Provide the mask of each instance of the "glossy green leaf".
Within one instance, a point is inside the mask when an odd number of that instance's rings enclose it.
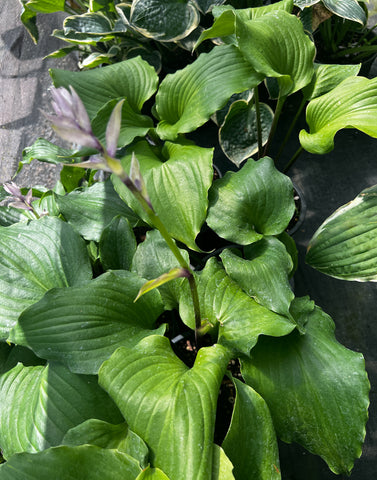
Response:
[[[105,35],[91,35],[84,33],[78,32],[71,30],[66,33],[64,30],[55,29],[52,34],[55,38],[68,42],[73,45],[78,46],[82,46],[86,47],[91,46],[95,47],[98,42],[107,41],[109,36]]]
[[[239,47],[245,59],[259,72],[268,77],[277,77],[281,96],[292,94],[304,87],[310,82],[314,72],[313,63],[315,52],[314,44],[304,32],[303,27],[299,19],[283,10],[278,10],[253,20],[243,21],[237,16],[236,30]]]
[[[85,239],[99,241],[102,233],[106,227],[110,224],[114,217],[121,215],[128,219],[132,227],[137,223],[138,218],[132,211],[120,198],[115,191],[110,181],[96,183],[90,187],[80,190],[76,190],[65,196],[56,195],[56,202],[60,211],[69,224],[71,224]]]
[[[73,159],[77,154],[79,152],[69,149],[63,148],[48,141],[42,138],[38,138],[31,146],[25,148],[22,153],[22,159],[19,166],[18,171],[22,168],[22,165],[26,164],[30,164],[32,160],[37,159],[37,160],[53,164],[70,163],[74,163]],[[80,155],[83,156],[84,152]]]
[[[8,372],[20,363],[26,367],[41,365],[45,365],[46,361],[36,356],[33,351],[26,347],[0,342],[0,375],[4,374]]]
[[[334,277],[354,281],[377,281],[377,186],[373,186],[361,192],[354,200],[335,211],[319,228],[310,241],[306,258],[307,263],[321,272]]]
[[[189,272],[181,267],[175,267],[167,272],[162,274],[158,277],[150,280],[145,283],[140,289],[136,298],[135,297],[135,302],[142,296],[146,293],[162,286],[169,282],[179,278],[186,278],[190,275]]]
[[[298,6],[299,8],[303,10],[303,9],[311,6],[315,4],[320,2],[322,0],[294,0],[294,5]]]
[[[242,100],[249,103],[253,97],[253,90],[247,90],[238,94],[233,94],[228,101],[225,106],[216,112],[211,118],[216,124],[216,125],[221,126],[224,122],[225,118],[229,111],[233,103],[238,102],[236,101]]]
[[[133,0],[130,13],[130,26],[145,37],[164,42],[176,41],[186,37],[198,26],[200,19],[199,13],[195,5],[191,0],[183,2],[178,0],[165,0],[162,2],[159,0]]]
[[[355,77],[359,73],[361,65],[341,65],[331,64],[327,65],[321,64],[314,64],[315,68],[314,75],[311,81],[303,90],[303,94],[306,100],[312,100],[328,92],[337,86],[344,80],[349,77]]]
[[[230,460],[227,456],[222,448],[215,444],[214,443],[213,458],[213,467],[211,480],[235,480],[235,477],[233,475],[233,465]]]
[[[140,437],[130,430],[126,423],[113,424],[99,419],[91,418],[67,431],[61,444],[71,446],[77,446],[86,444],[95,445],[102,448],[115,449],[132,457],[137,460],[142,468],[147,467],[149,453],[148,448],[145,443]]]
[[[55,87],[63,87],[68,88],[70,84],[77,92],[84,104],[91,119],[93,119],[99,110],[107,104],[110,100],[126,97],[129,105],[136,113],[139,113],[144,103],[153,95],[156,90],[158,82],[158,77],[153,67],[139,57],[136,57],[116,64],[107,66],[103,68],[78,72],[54,69],[50,71]]]
[[[138,480],[169,480],[169,478],[160,470],[161,469],[148,467],[135,479]]]
[[[343,128],[355,128],[375,138],[377,137],[377,79],[369,79],[362,77],[351,77],[346,79],[335,88],[326,94],[319,97],[311,101],[307,108],[306,115],[306,119],[310,129],[310,134],[301,129],[299,136],[300,142],[304,149],[311,153],[323,154],[331,151],[334,147],[334,138],[336,133]]]
[[[193,250],[199,250],[194,241],[206,218],[208,203],[208,192],[213,178],[212,155],[212,149],[207,149],[191,145],[182,145],[165,142],[163,153],[168,160],[163,163],[155,156],[146,142],[141,142],[133,147],[133,151],[140,164],[141,173],[144,179],[147,191],[153,207],[170,234],[175,239],[184,243]],[[139,203],[121,180],[113,175],[112,180],[117,191],[121,198],[147,223],[151,222]],[[129,173],[132,155],[131,153],[121,160],[125,169]]]
[[[156,320],[163,310],[161,298],[157,291],[150,292],[134,304],[134,300],[144,280],[129,272],[119,271],[107,273],[81,287],[51,290],[37,303],[24,312],[19,319],[19,324],[10,333],[9,340],[17,344],[28,346],[40,357],[61,362],[69,367],[71,371],[78,373],[95,374],[103,361],[107,359],[120,345],[132,346],[146,336],[164,333],[164,325],[154,330]]]
[[[333,13],[343,18],[358,22],[362,24],[366,23],[366,15],[364,10],[359,4],[357,0],[322,0],[325,7]]]
[[[90,445],[85,445],[77,447],[71,447],[63,446],[51,448],[38,453],[23,453],[15,455],[6,462],[0,466],[0,476],[2,480],[51,480],[52,475],[58,475],[59,480],[85,479],[96,480],[113,480],[117,478],[124,480],[135,480],[141,470],[137,461],[129,456],[116,450],[102,449],[98,447]]]
[[[64,47],[52,52],[44,57],[45,59],[50,58],[62,58],[78,49],[77,46],[67,46],[69,47]]]
[[[150,280],[159,276],[173,268],[179,265],[177,260],[161,235],[157,230],[147,231],[145,240],[138,245],[136,252],[133,258],[132,267],[132,271],[136,272],[141,277]],[[159,290],[164,303],[165,309],[170,310],[177,308],[182,285],[185,280],[183,278],[179,278],[160,286]],[[188,252],[181,249],[180,253],[189,264],[189,259]]]
[[[284,245],[274,237],[265,237],[259,241],[245,248],[245,259],[241,258],[229,249],[224,250],[220,255],[226,271],[231,278],[250,296],[256,299],[260,304],[277,313],[290,317],[289,308],[294,296],[289,283],[289,274],[293,267],[293,262]]]
[[[103,420],[117,422],[121,421],[121,415],[109,397],[98,385],[96,377],[73,374],[64,366],[57,364],[52,364],[45,366],[39,366],[25,367],[20,363],[15,367],[0,377],[0,399],[2,407],[0,411],[0,440],[3,455],[6,459],[19,452],[37,452],[60,444],[66,432],[71,428],[90,418],[98,418]]]
[[[233,463],[234,467],[234,475],[236,480],[243,480],[248,478],[264,480],[279,480],[281,477],[279,470],[279,458],[277,440],[269,409],[262,397],[249,386],[236,379],[233,379],[236,390],[236,399],[232,415],[231,425],[222,446]]]
[[[190,369],[178,359],[171,349],[168,338],[162,337],[151,337],[142,341],[132,349],[120,348],[102,366],[99,372],[100,385],[110,394],[120,409],[131,429],[143,438],[150,448],[154,466],[160,468],[173,480],[202,480],[210,478],[212,471],[214,424],[219,387],[229,360],[229,353],[220,344],[199,350],[194,366]]]
[[[296,327],[296,323],[292,320],[277,314],[260,305],[246,294],[226,273],[224,269],[218,264],[215,258],[211,258],[201,272],[196,274],[200,304],[201,318],[205,320],[208,325],[218,328],[218,342],[230,349],[237,354],[249,355],[251,350],[256,344],[260,335],[277,336],[287,335]],[[188,288],[181,292],[179,311],[182,319],[189,327],[194,328],[195,322],[192,301]]]
[[[235,164],[239,167],[242,162],[253,155],[258,151],[257,120],[255,107],[256,106],[240,99],[232,104],[219,131],[219,140],[221,148],[227,157]],[[271,108],[267,104],[259,103],[260,113],[260,117],[262,132],[262,144],[264,145],[267,141],[271,127],[274,114]]]
[[[28,224],[18,223],[8,227],[0,227],[0,337],[6,338],[9,331],[16,322],[18,317],[23,310],[39,300],[50,289],[54,287],[65,287],[83,284],[90,280],[92,273],[84,242],[74,230],[64,222],[55,218],[45,217],[41,219],[33,221]]]
[[[39,32],[36,23],[36,12],[26,7],[27,0],[20,0],[22,7],[20,18],[23,24],[30,36],[34,43],[37,44],[39,39]]]
[[[215,181],[210,191],[209,198],[210,205],[207,220],[208,225],[221,237],[239,244],[244,245],[260,240],[265,235],[276,235],[285,230],[294,212],[293,186],[289,178],[278,171],[274,166],[273,159],[265,157],[257,161],[249,159],[237,173],[227,172],[224,177]]]
[[[203,31],[195,45],[196,49],[205,39],[221,38],[224,43],[230,43],[237,44],[237,40],[235,35],[236,31],[236,17],[238,17],[244,21],[255,19],[277,10],[284,10],[290,13],[293,7],[293,0],[284,0],[275,3],[252,8],[235,9],[230,5],[226,5],[219,8],[215,7],[213,13],[215,20],[213,24],[210,28]]]
[[[27,217],[22,213],[22,211],[12,207],[0,206],[0,226],[2,227],[6,227],[22,221],[27,221]]]
[[[65,11],[65,0],[28,0],[25,6],[29,9],[39,13],[52,13],[61,11]]]
[[[122,216],[116,216],[107,227],[103,230],[99,244],[99,253],[102,264],[105,270],[115,270],[119,269],[130,270],[134,254],[136,250],[136,239],[133,231],[127,219]]]
[[[112,26],[110,21],[108,17],[100,12],[96,13],[88,12],[90,13],[86,13],[67,17],[64,21],[63,26],[65,32],[67,33],[71,31],[77,32],[84,33],[88,35],[97,35],[110,34],[112,31]]]
[[[201,54],[195,62],[172,75],[168,75],[161,84],[156,97],[156,108],[160,122],[157,127],[157,133],[163,139],[175,139],[179,133],[186,133],[194,130],[205,123],[213,113],[223,107],[232,94],[241,92],[253,88],[262,81],[263,76],[257,73],[243,58],[235,46],[216,46],[209,54]]]
[[[354,462],[361,454],[361,448],[365,434],[365,425],[367,418],[369,384],[362,355],[349,350],[337,342],[334,335],[334,324],[331,318],[317,307],[308,317],[305,336],[295,332],[283,338],[261,338],[253,351],[253,359],[242,362],[242,374],[247,383],[251,386],[262,396],[269,406],[277,433],[284,442],[297,442],[313,453],[321,456],[335,473],[349,475]]]
[[[226,0],[195,0],[195,3],[202,13],[207,13],[213,9],[213,7],[224,4]]]

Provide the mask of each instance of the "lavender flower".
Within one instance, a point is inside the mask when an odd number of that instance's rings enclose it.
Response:
[[[70,92],[63,87],[50,89],[53,98],[52,105],[56,115],[44,114],[52,123],[53,128],[60,137],[73,143],[102,151],[103,149],[99,141],[92,132],[90,120],[83,103],[74,89],[70,85]]]
[[[29,190],[25,197],[19,188],[14,182],[4,183],[3,187],[6,192],[10,194],[13,198],[9,205],[13,206],[12,207],[34,212],[34,209],[31,203],[32,199],[32,189]]]

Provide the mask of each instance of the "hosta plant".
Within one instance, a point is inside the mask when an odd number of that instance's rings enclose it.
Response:
[[[277,441],[296,442],[323,458],[334,473],[349,474],[361,451],[367,417],[369,385],[362,355],[347,349],[335,340],[333,320],[307,297],[296,298],[289,282],[298,263],[294,241],[286,231],[295,210],[292,181],[278,169],[268,154],[280,112],[290,95],[302,93],[309,129],[300,133],[301,148],[317,154],[331,151],[337,130],[352,126],[376,137],[377,81],[356,77],[358,69],[314,64],[315,48],[292,11],[292,2],[241,10],[231,8],[214,9],[216,20],[197,42],[217,37],[224,40],[185,68],[160,80],[154,68],[139,56],[100,69],[78,72],[52,70],[54,114],[46,113],[58,134],[70,143],[64,149],[42,139],[24,151],[23,164],[35,159],[63,165],[59,183],[51,190],[36,187],[24,192],[11,182],[4,185],[0,194],[10,204],[0,208],[0,335],[0,444],[4,461],[0,468],[0,479],[103,478],[193,480],[200,479],[281,479]],[[212,148],[197,145],[189,136],[212,117],[221,127],[221,135],[231,147],[229,156],[239,169],[214,180]],[[258,100],[264,80],[277,103],[275,112]],[[234,140],[248,132],[253,138],[255,155]],[[237,131],[237,115],[243,115],[245,133]]]

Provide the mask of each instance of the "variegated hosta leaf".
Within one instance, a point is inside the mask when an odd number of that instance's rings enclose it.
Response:
[[[134,300],[145,281],[131,272],[117,271],[104,274],[84,286],[50,290],[40,301],[25,311],[19,320],[19,325],[10,332],[9,340],[17,344],[28,346],[40,357],[65,363],[72,372],[88,374],[96,374],[101,364],[105,360],[120,346],[133,346],[145,336],[163,334],[165,329],[163,325],[154,331],[156,318],[164,311],[159,293],[155,290],[145,295],[135,303]]]
[[[91,279],[92,273],[85,243],[79,235],[66,223],[56,218],[50,217],[45,217],[39,220],[34,220],[27,225],[23,222],[15,224],[9,227],[0,227],[0,338],[7,338],[8,332],[15,324],[21,312],[34,303],[41,299],[48,290],[55,287],[65,287],[84,284]]]
[[[85,239],[90,240],[99,241],[103,231],[111,222],[115,216],[120,215],[126,217],[133,227],[139,220],[132,210],[123,202],[115,191],[111,182],[107,181],[95,183],[93,186],[80,190],[76,190],[67,195],[56,195],[56,202],[60,211],[69,224],[71,224]]]
[[[375,138],[377,137],[377,79],[369,79],[362,77],[352,77],[346,79],[331,91],[311,101],[307,108],[306,119],[310,129],[310,134],[302,129],[299,136],[302,147],[310,153],[324,154],[330,152],[334,147],[334,136],[340,129],[347,128],[355,128]]]
[[[257,392],[247,385],[236,379],[233,379],[236,390],[236,398],[229,430],[223,443],[223,447],[225,452],[233,463],[234,467],[234,473],[236,480],[240,480],[249,478],[252,479],[280,480],[278,444],[275,431],[267,404]]]
[[[102,366],[99,372],[100,385],[108,392],[118,406],[131,429],[145,440],[151,450],[154,466],[162,469],[171,480],[206,480],[211,477],[213,460],[213,439],[218,391],[230,357],[229,352],[220,345],[200,349],[193,367],[190,369],[172,352],[168,338],[155,336],[143,340],[133,348],[120,348]]]
[[[195,1],[195,3],[202,13],[207,13],[212,10],[215,6],[218,6],[224,4],[226,0],[193,0]]]
[[[237,173],[227,172],[224,177],[215,181],[210,191],[209,199],[210,205],[207,220],[208,225],[221,237],[242,245],[246,245],[258,241],[265,235],[277,235],[284,231],[292,217],[294,210],[293,187],[290,179],[276,169],[271,158],[265,157],[257,161],[249,159]]]
[[[213,178],[212,155],[212,149],[207,149],[191,145],[182,145],[166,142],[163,153],[168,160],[163,163],[156,157],[146,142],[141,142],[133,147],[133,152],[136,156],[140,164],[140,169],[146,185],[146,189],[154,209],[172,237],[184,243],[193,250],[198,250],[195,240],[206,218],[208,203],[208,192]],[[119,195],[145,222],[150,224],[151,221],[133,195],[120,179],[113,175],[112,180]],[[131,153],[122,159],[123,168],[129,173],[132,155]]]
[[[344,80],[349,77],[355,77],[359,72],[361,64],[355,65],[342,65],[330,64],[326,65],[322,64],[314,64],[315,68],[313,77],[311,81],[302,91],[306,100],[312,100],[330,91],[337,86]]]
[[[0,476],[2,480],[51,480],[53,475],[58,474],[59,480],[85,479],[96,480],[113,480],[116,478],[127,480],[135,480],[141,472],[139,464],[134,458],[117,450],[103,449],[96,446],[88,445],[83,446],[73,447],[62,446],[50,448],[38,453],[22,453],[14,455],[6,462],[0,465]]]
[[[200,15],[194,3],[190,0],[184,2],[177,0],[133,0],[130,13],[130,26],[145,37],[159,41],[164,42],[176,41],[186,37],[198,26],[200,19]]]
[[[319,228],[310,241],[306,258],[308,264],[325,274],[345,280],[362,281],[377,281],[377,185],[361,192],[354,200],[335,211]]]
[[[313,63],[315,52],[314,44],[304,32],[303,27],[299,19],[283,10],[277,10],[254,20],[244,21],[237,17],[236,26],[236,31],[239,48],[246,60],[259,72],[268,77],[277,77],[281,96],[292,94],[304,87],[310,82],[314,72]]]
[[[225,105],[225,106],[213,114],[211,118],[216,125],[220,127],[223,123],[227,114],[233,103],[242,100],[249,103],[253,97],[254,90],[247,90],[237,94],[233,94]]]
[[[99,110],[107,104],[110,100],[126,97],[129,105],[134,112],[139,113],[144,103],[153,95],[157,88],[158,82],[158,77],[153,67],[139,57],[137,57],[112,65],[97,69],[78,72],[73,72],[64,70],[52,69],[51,74],[55,87],[63,87],[67,88],[71,85],[76,91],[82,100],[91,119],[93,119]]]
[[[216,46],[210,53],[201,54],[195,62],[172,75],[168,75],[163,81],[156,96],[156,109],[160,122],[157,127],[157,132],[161,139],[175,139],[179,133],[186,133],[194,130],[205,123],[213,113],[222,108],[232,94],[241,92],[253,88],[263,80],[263,75],[256,73],[252,66],[245,61],[237,48],[231,45]]]
[[[293,4],[299,7],[299,8],[303,10],[303,9],[311,6],[315,4],[320,2],[322,0],[294,0]]]
[[[224,250],[220,255],[228,275],[250,296],[255,298],[260,304],[277,313],[290,317],[289,308],[294,295],[290,287],[288,278],[293,266],[292,260],[285,247],[279,240],[274,237],[265,237],[259,241],[245,248],[245,259],[238,256],[229,249]]]
[[[253,350],[253,358],[242,362],[241,370],[246,383],[253,387],[265,400],[271,412],[277,434],[285,442],[297,442],[313,453],[321,456],[335,473],[349,475],[355,461],[361,454],[361,448],[365,435],[365,425],[367,418],[369,384],[362,355],[349,350],[337,342],[334,335],[334,324],[331,318],[317,307],[308,316],[305,335],[301,335],[296,331],[286,337],[278,338],[262,337]]]
[[[333,13],[343,18],[351,20],[363,24],[366,22],[366,15],[363,8],[359,4],[357,0],[322,0],[325,7]]]
[[[107,16],[100,12],[92,13],[94,12],[90,12],[79,15],[70,16],[65,19],[63,24],[63,28],[66,34],[72,31],[77,32],[84,33],[88,35],[104,35],[106,34],[111,35],[112,31],[112,26],[110,21]]]
[[[227,157],[235,164],[239,167],[242,162],[253,155],[258,151],[257,119],[256,114],[255,105],[242,100],[238,100],[232,104],[219,131],[219,140],[221,148]],[[271,127],[274,114],[271,108],[267,104],[259,103],[262,134],[262,144],[264,145],[267,141]]]
[[[72,373],[65,367],[59,364],[52,364],[45,366],[24,367],[20,362],[13,369],[0,376],[0,399],[1,403],[0,418],[0,438],[2,453],[6,459],[18,452],[37,452],[53,446],[59,445],[67,431],[71,428],[90,418],[97,418],[112,422],[121,422],[121,415],[112,401],[98,385],[96,377],[79,375]]]
[[[238,355],[249,355],[251,350],[256,344],[260,335],[281,336],[289,334],[297,325],[293,318],[289,319],[275,313],[260,305],[253,299],[243,292],[240,286],[231,279],[217,262],[215,258],[211,258],[201,272],[196,274],[200,304],[200,311],[203,322],[203,328],[210,327],[218,328],[218,342],[230,349]],[[185,288],[181,293],[179,310],[182,320],[193,329],[195,324],[192,301],[189,289]]]
[[[71,428],[65,435],[62,441],[62,445],[77,446],[86,444],[95,445],[102,448],[111,449],[115,449],[121,452],[129,455],[137,460],[142,468],[145,468],[148,464],[149,450],[145,443],[140,437],[130,430],[126,423],[113,424],[99,419],[91,418],[76,426]]]
[[[290,13],[293,7],[293,0],[283,0],[272,4],[252,8],[234,9],[231,5],[227,5],[220,7],[215,7],[213,13],[215,20],[212,26],[201,34],[195,46],[196,49],[204,40],[212,38],[221,38],[224,43],[232,43],[237,44],[237,40],[235,36],[236,28],[236,17],[238,17],[244,21],[255,19],[277,10],[284,10]]]

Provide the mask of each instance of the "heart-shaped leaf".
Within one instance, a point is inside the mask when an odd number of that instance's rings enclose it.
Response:
[[[23,313],[19,320],[19,325],[10,332],[9,338],[13,343],[28,346],[41,357],[62,362],[76,373],[95,374],[102,363],[121,345],[132,346],[146,336],[164,333],[164,325],[154,331],[155,321],[164,309],[159,293],[155,290],[150,292],[134,303],[137,293],[145,281],[134,274],[124,271],[108,272],[82,287],[50,290],[39,303],[37,303]]]
[[[277,235],[286,229],[294,211],[293,187],[290,179],[278,171],[274,166],[273,160],[267,156],[258,161],[249,159],[237,173],[227,172],[224,177],[215,181],[210,191],[209,198],[210,205],[207,220],[208,225],[221,237],[239,244],[244,245],[260,240],[265,235]]]
[[[184,243],[193,250],[198,250],[195,240],[206,217],[208,202],[208,192],[213,178],[212,155],[212,149],[201,148],[194,145],[182,145],[170,143],[166,143],[163,152],[168,160],[163,163],[155,156],[146,142],[141,142],[133,147],[133,152],[136,156],[140,164],[140,169],[146,185],[146,189],[154,209],[172,237]],[[139,203],[121,180],[113,175],[112,180],[117,191],[121,198],[147,223],[151,222]],[[132,155],[131,153],[122,159],[123,168],[129,173]]]
[[[277,239],[273,237],[265,237],[259,241],[245,248],[245,260],[228,249],[224,250],[220,255],[227,273],[250,296],[256,299],[260,304],[277,313],[290,317],[289,308],[294,295],[290,287],[288,276],[293,267],[293,262],[284,245]]]
[[[115,449],[121,452],[129,455],[137,460],[142,468],[146,467],[148,463],[149,450],[145,443],[140,437],[130,430],[126,423],[120,423],[115,425],[99,419],[92,418],[70,429],[63,438],[62,445],[77,446],[86,444],[95,445],[102,448]]]
[[[362,355],[349,350],[337,342],[334,335],[334,322],[317,307],[308,317],[305,336],[293,331],[291,335],[281,338],[261,338],[253,351],[253,358],[242,362],[242,374],[247,383],[251,386],[262,396],[269,406],[277,433],[284,442],[297,442],[313,453],[321,456],[335,473],[349,475],[355,459],[361,455],[361,447],[365,434],[365,425],[367,418],[369,384]]]
[[[154,466],[160,468],[173,480],[206,480],[211,477],[212,469],[214,424],[218,391],[229,360],[229,354],[225,348],[219,345],[200,349],[194,366],[190,369],[178,359],[171,349],[168,338],[162,337],[151,337],[142,341],[132,349],[120,348],[102,366],[99,372],[100,383],[116,402],[131,429],[143,438],[150,447]]]
[[[63,446],[51,448],[38,453],[22,453],[14,455],[6,462],[0,465],[0,477],[4,480],[51,480],[52,476],[58,474],[59,480],[70,480],[79,478],[83,479],[98,480],[113,480],[116,478],[127,480],[135,480],[141,471],[138,461],[129,456],[116,450],[102,449],[98,447],[90,445],[82,445],[84,446],[72,447]]]
[[[159,0],[133,0],[130,13],[130,26],[145,37],[164,42],[176,41],[186,37],[198,26],[200,19],[199,13],[194,3],[190,0],[184,2],[177,0],[165,0],[162,2]]]
[[[123,202],[115,191],[111,182],[107,181],[96,183],[90,187],[80,190],[76,190],[65,196],[56,195],[56,202],[60,211],[64,217],[85,239],[90,240],[99,241],[102,233],[106,227],[110,224],[114,217],[121,215],[128,219],[128,220],[133,227],[139,220],[132,210]]]
[[[344,80],[349,77],[355,77],[359,73],[361,65],[339,65],[331,64],[327,65],[321,64],[314,64],[315,69],[313,77],[311,81],[307,86],[303,88],[303,94],[306,100],[312,100],[328,92],[337,86]]]
[[[98,385],[96,377],[73,374],[67,368],[57,364],[52,364],[44,366],[25,367],[20,363],[14,368],[0,377],[0,399],[2,407],[0,411],[0,440],[4,457],[8,458],[18,452],[37,452],[53,446],[59,445],[67,431],[71,428],[90,418],[97,418],[112,422],[121,422],[121,415],[111,400]]]
[[[112,26],[110,21],[107,16],[100,12],[92,13],[94,12],[90,12],[79,15],[70,16],[65,19],[63,26],[65,33],[69,33],[71,31],[77,32],[84,33],[88,35],[103,35],[112,33]]]
[[[299,19],[283,10],[277,10],[254,20],[244,21],[237,17],[236,32],[239,47],[245,59],[259,72],[268,77],[276,77],[279,83],[280,95],[284,97],[297,91],[304,87],[310,82],[314,72],[313,63],[315,52],[314,44],[304,32],[303,27]]]
[[[340,129],[347,128],[356,128],[369,135],[375,138],[377,137],[377,79],[369,79],[362,77],[353,77],[346,79],[335,88],[326,94],[319,97],[311,101],[307,108],[306,119],[310,129],[310,134],[302,129],[299,136],[300,142],[304,149],[311,153],[323,154],[331,151],[334,147],[334,136]]]
[[[240,99],[232,104],[219,131],[219,142],[222,149],[226,156],[235,164],[239,167],[242,162],[253,155],[258,151],[257,119],[255,105],[249,103]],[[272,110],[267,104],[259,103],[262,134],[262,142],[263,146],[267,142],[274,115]]]
[[[99,244],[99,251],[101,262],[105,270],[111,269],[116,270],[120,269],[129,270],[131,269],[132,260],[136,249],[136,239],[133,231],[127,219],[122,216],[116,216],[107,227],[103,230]]]
[[[29,306],[36,302],[50,289],[54,287],[65,287],[83,284],[91,280],[92,272],[84,241],[68,224],[56,218],[50,217],[46,217],[33,221],[27,225],[23,223],[18,223],[8,227],[0,227],[0,337],[7,338],[8,332],[16,322],[21,312]]]
[[[343,18],[358,22],[365,25],[366,19],[366,15],[364,9],[359,5],[358,1],[354,0],[322,0],[325,7],[333,13]]]
[[[223,447],[232,462],[234,466],[234,473],[236,480],[242,480],[248,478],[276,480],[280,480],[279,463],[279,456],[276,436],[270,413],[267,405],[261,396],[250,387],[237,379],[233,379],[236,390],[236,398],[229,430],[223,443]]]
[[[67,88],[71,85],[76,91],[82,100],[91,119],[93,119],[99,110],[112,99],[126,98],[131,109],[137,113],[139,113],[144,103],[153,95],[156,90],[158,82],[158,77],[153,67],[139,57],[136,57],[116,64],[97,69],[78,72],[73,72],[64,70],[52,69],[51,74],[55,87],[63,87]]]
[[[156,109],[160,122],[157,127],[157,132],[160,138],[174,140],[181,133],[191,132],[206,122],[214,112],[223,107],[232,94],[242,92],[248,89],[252,89],[262,81],[263,76],[257,73],[243,58],[235,46],[216,46],[209,54],[201,54],[195,62],[172,75],[168,75],[163,81],[156,96]]]
[[[377,185],[363,191],[351,202],[341,207],[328,218],[319,228],[310,241],[306,258],[308,264],[325,274],[346,280],[361,281],[377,281],[377,225],[376,221],[377,215]]]
[[[246,294],[242,290],[226,273],[224,269],[218,264],[215,258],[210,258],[205,267],[196,277],[200,303],[201,318],[206,320],[207,325],[218,328],[218,342],[230,349],[238,355],[249,355],[251,350],[256,344],[260,335],[280,336],[289,334],[296,326],[295,321],[277,314],[260,305]],[[182,319],[189,327],[194,328],[195,322],[192,301],[188,288],[181,292],[179,311]]]

